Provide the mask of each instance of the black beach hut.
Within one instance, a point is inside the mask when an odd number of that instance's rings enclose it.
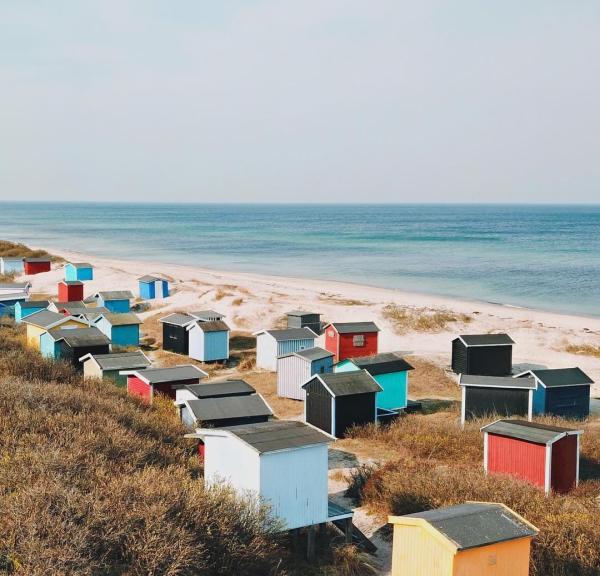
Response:
[[[365,369],[351,372],[316,374],[301,387],[306,391],[305,402],[305,421],[329,434],[339,438],[344,437],[347,429],[354,425],[361,425],[376,422],[377,415],[376,406],[376,394],[383,389]]]
[[[301,310],[293,310],[286,313],[287,319],[287,328],[302,328],[306,327],[309,328],[318,335],[321,334],[321,323],[320,314],[318,313]]]
[[[512,346],[515,342],[506,334],[482,334],[478,335],[460,335],[452,341],[452,370],[457,374],[468,374],[488,376],[506,376],[511,374],[512,368]]]
[[[196,321],[194,318],[185,314],[174,313],[158,320],[162,323],[163,329],[163,349],[167,351],[188,355],[189,351],[189,333],[186,328],[190,324]]]

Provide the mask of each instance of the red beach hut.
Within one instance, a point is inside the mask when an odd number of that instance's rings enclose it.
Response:
[[[80,281],[69,281],[63,280],[58,283],[58,300],[62,302],[83,301],[84,284]]]
[[[378,353],[378,335],[379,329],[374,322],[351,322],[347,323],[331,323],[326,326],[324,330],[325,334],[325,349],[334,354],[334,361],[339,362],[348,358],[361,357],[374,355]]]
[[[148,404],[152,403],[153,395],[158,392],[165,395],[174,400],[176,399],[176,389],[181,388],[188,385],[199,384],[201,379],[206,377],[207,373],[193,365],[181,365],[169,368],[152,368],[136,371],[123,371],[119,374],[127,376],[127,389],[129,394],[141,397]]]
[[[579,438],[582,431],[578,430],[546,425],[520,420],[498,420],[480,429],[484,432],[484,466],[486,473],[499,473],[512,475],[544,489],[547,495],[551,490],[558,493],[567,493],[579,484]]]
[[[35,274],[47,272],[51,270],[51,261],[49,257],[41,257],[39,258],[26,258],[24,264],[24,271],[25,275],[35,275]]]

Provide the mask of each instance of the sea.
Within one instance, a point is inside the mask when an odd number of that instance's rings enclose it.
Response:
[[[43,247],[47,246],[115,258],[172,262],[222,270],[242,271],[294,277],[339,280],[382,287],[568,313],[600,316],[600,205],[480,205],[359,204],[337,205],[315,204],[139,204],[117,203],[0,203],[0,238]]]

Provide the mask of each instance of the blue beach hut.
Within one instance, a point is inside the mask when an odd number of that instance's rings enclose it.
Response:
[[[160,298],[165,298],[169,296],[169,284],[167,280],[156,276],[147,275],[141,277],[138,279],[139,289],[139,295],[141,299],[148,300]]]
[[[15,313],[15,307],[17,303],[26,301],[29,296],[24,293],[20,292],[18,293],[0,293],[0,317],[5,316],[14,317]]]
[[[89,263],[67,263],[65,266],[65,281],[89,281],[93,280],[93,266]]]
[[[381,409],[392,410],[406,408],[408,401],[408,372],[414,368],[396,352],[376,354],[372,356],[360,357],[344,360],[333,367],[335,373],[366,370],[383,389],[376,395],[376,406]]]
[[[15,319],[16,323],[21,323],[22,320],[28,316],[35,313],[48,308],[50,302],[46,300],[42,300],[40,301],[18,301],[15,305]]]
[[[0,273],[6,275],[20,275],[24,274],[25,261],[23,257],[0,257]]]
[[[102,291],[95,294],[91,299],[91,300],[96,302],[97,306],[106,308],[108,310],[113,313],[126,313],[130,312],[130,302],[134,297],[131,291],[126,290],[124,291]]]
[[[133,313],[104,313],[95,320],[94,324],[102,333],[108,337],[113,345],[121,347],[139,347],[140,325],[143,322]]]
[[[226,323],[221,320],[213,321],[197,321],[189,324],[185,327],[189,335],[189,357],[204,362],[226,361],[229,357],[229,334],[230,330]]]

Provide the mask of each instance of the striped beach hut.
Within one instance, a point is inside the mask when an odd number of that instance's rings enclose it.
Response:
[[[89,281],[93,280],[93,266],[89,263],[85,262],[81,262],[73,263],[70,262],[65,265],[65,280],[70,281]]]
[[[27,275],[33,275],[41,273],[49,272],[51,269],[51,257],[37,257],[35,258],[25,258],[24,267],[24,273]]]
[[[25,263],[25,259],[22,257],[0,257],[0,274],[7,275],[20,275],[24,274]]]
[[[169,281],[158,276],[146,275],[138,278],[139,294],[139,298],[146,300],[165,298],[169,296]]]
[[[132,313],[117,313],[107,312],[102,314],[93,320],[93,325],[109,338],[112,344],[119,347],[135,347],[139,346],[140,336],[140,326],[142,322],[136,314]]]
[[[257,338],[256,353],[256,367],[266,370],[276,371],[277,367],[277,358],[286,354],[300,350],[314,347],[317,336],[310,328],[260,330],[252,334]]]
[[[316,374],[329,373],[333,371],[333,353],[318,347],[314,347],[285,354],[277,359],[277,392],[279,396],[299,400],[304,400],[305,396],[305,392],[302,386],[312,375]]]
[[[151,362],[148,358],[141,350],[131,352],[114,353],[104,354],[95,354],[89,353],[79,359],[83,366],[84,378],[96,378],[109,381],[120,387],[126,387],[127,379],[125,375],[120,374],[121,371],[138,370],[142,370],[151,366]]]
[[[188,353],[191,358],[204,362],[215,362],[224,361],[229,358],[229,338],[230,330],[227,324],[221,320],[216,320],[212,321],[194,321],[186,326],[188,334]]]
[[[24,318],[31,315],[43,310],[47,309],[50,303],[46,300],[41,300],[37,301],[20,301],[15,304],[15,319],[16,323],[21,323]]]

